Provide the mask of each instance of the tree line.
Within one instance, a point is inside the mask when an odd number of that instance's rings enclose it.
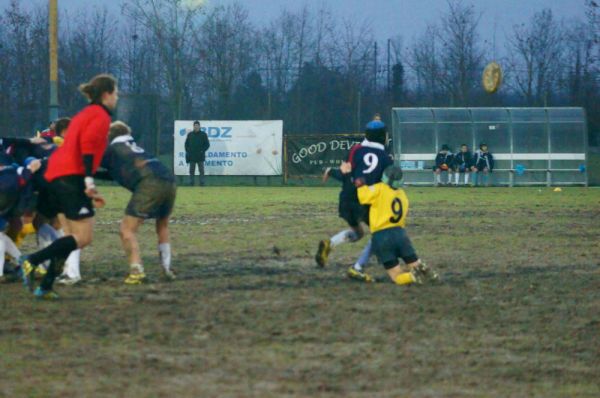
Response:
[[[582,106],[586,108],[590,124],[590,143],[600,146],[600,9],[594,0],[582,0],[587,17],[577,20],[561,20],[549,9],[541,9],[526,23],[513,26],[499,52],[482,39],[481,11],[467,1],[449,0],[438,21],[410,38],[392,37],[387,42],[378,42],[368,21],[339,18],[325,6],[315,9],[305,6],[295,10],[284,10],[275,18],[260,25],[251,21],[247,10],[241,3],[207,8],[198,0],[124,0],[119,14],[103,8],[90,8],[73,11],[61,10],[59,26],[59,98],[61,115],[73,115],[84,103],[75,87],[97,73],[109,72],[118,77],[123,98],[119,115],[129,119],[141,137],[149,142],[157,127],[167,146],[172,134],[172,121],[178,119],[283,119],[286,133],[356,132],[377,111],[386,116],[392,106]],[[25,8],[14,0],[0,14],[0,128],[5,135],[25,135],[48,124],[48,10],[45,2]],[[504,86],[497,94],[489,95],[481,89],[481,74],[486,62],[497,60],[505,70]],[[495,52],[503,54],[494,59]]]

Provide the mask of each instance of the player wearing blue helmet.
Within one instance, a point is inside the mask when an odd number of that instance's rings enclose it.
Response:
[[[380,182],[384,171],[387,167],[393,164],[391,157],[385,152],[385,145],[387,141],[387,132],[385,124],[380,120],[376,119],[366,124],[365,139],[359,144],[354,146],[349,155],[348,162],[353,168],[348,175],[343,175],[339,169],[328,169],[325,173],[325,178],[331,176],[343,182],[343,187],[340,194],[339,207],[339,216],[347,222],[350,228],[342,231],[328,239],[322,240],[319,245],[315,258],[318,265],[324,267],[327,263],[330,252],[334,247],[347,242],[355,242],[361,239],[365,233],[364,225],[368,225],[368,219],[369,215],[368,206],[360,205],[355,184],[365,184],[372,185]],[[370,242],[369,242],[355,265],[349,268],[348,276],[352,278],[370,282],[372,278],[363,271],[363,267],[367,262],[370,255]]]

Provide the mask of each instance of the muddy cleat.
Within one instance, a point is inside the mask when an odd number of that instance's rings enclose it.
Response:
[[[347,276],[351,279],[367,283],[374,283],[375,279],[367,273],[356,270],[354,267],[350,267],[347,271]]]
[[[144,283],[146,277],[145,273],[130,273],[125,280],[124,283],[130,285],[139,285]]]
[[[417,275],[419,279],[423,282],[439,282],[440,278],[439,274],[423,262],[421,262],[414,268],[413,273]]]
[[[20,267],[19,270],[20,275],[23,281],[23,285],[31,291],[33,291],[35,266],[29,262],[28,258],[24,256],[21,256],[18,261]]]
[[[47,269],[43,266],[39,266],[35,268],[35,278],[42,279],[47,273]]]
[[[315,259],[317,263],[320,267],[324,267],[327,265],[328,259],[331,249],[331,243],[329,239],[324,240],[320,241],[317,253],[315,256]]]
[[[168,270],[164,269],[163,270],[163,278],[168,281],[175,281],[177,278],[176,273],[171,269]]]
[[[37,287],[34,293],[34,297],[39,300],[46,300],[50,301],[59,299],[59,295],[52,290],[44,290],[40,287]]]
[[[62,276],[58,277],[56,283],[66,286],[72,286],[80,282],[81,282],[81,278],[79,277],[72,278],[66,275],[60,275]]]

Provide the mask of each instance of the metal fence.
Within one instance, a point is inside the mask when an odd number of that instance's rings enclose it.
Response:
[[[405,183],[431,185],[434,181],[432,170],[436,154],[444,143],[454,152],[458,151],[461,144],[468,144],[473,151],[482,143],[486,143],[495,159],[495,169],[492,175],[493,185],[587,185],[587,126],[584,108],[393,108],[392,116],[394,152],[405,170]]]

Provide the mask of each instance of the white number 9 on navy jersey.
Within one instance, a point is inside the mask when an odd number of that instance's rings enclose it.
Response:
[[[367,153],[363,158],[364,163],[368,168],[363,171],[364,174],[368,174],[372,172],[376,169],[378,165],[379,159],[377,155],[373,153]]]

